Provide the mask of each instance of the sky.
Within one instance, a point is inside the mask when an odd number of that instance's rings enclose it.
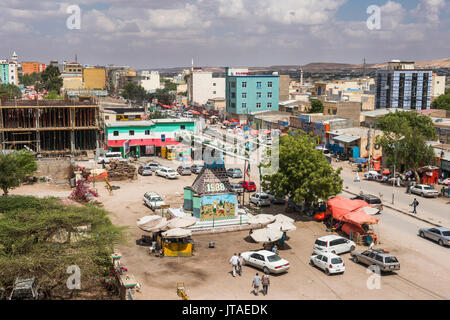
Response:
[[[450,0],[218,0],[76,0],[72,1],[26,0],[0,0],[0,59],[9,59],[14,51],[18,54],[20,61],[37,61],[47,64],[50,60],[73,61],[77,55],[79,63],[97,65],[126,65],[140,69],[190,66],[192,58],[196,66],[250,66],[301,65],[316,62],[362,63],[364,57],[368,63],[380,63],[395,59],[423,61],[445,58],[450,58]],[[380,9],[380,29],[368,28],[367,21],[371,15],[366,12],[372,4]],[[67,20],[73,22],[73,11],[66,10],[77,5],[80,9],[79,29],[67,28]]]

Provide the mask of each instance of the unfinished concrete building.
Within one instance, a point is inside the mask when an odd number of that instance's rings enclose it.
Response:
[[[94,99],[90,98],[83,101],[67,100],[0,100],[0,136],[2,149],[18,150],[26,147],[38,153],[59,154],[76,154],[94,150],[98,147],[99,127],[99,106]]]

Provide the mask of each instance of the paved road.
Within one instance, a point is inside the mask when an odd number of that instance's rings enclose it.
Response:
[[[392,194],[394,189],[394,207],[403,211],[412,212],[412,207],[410,205],[415,197],[420,203],[417,209],[418,217],[426,219],[438,224],[448,227],[450,227],[450,199],[434,198],[424,198],[417,195],[411,195],[406,193],[406,188],[400,186],[399,188],[373,181],[368,181],[361,179],[361,182],[354,182],[355,173],[351,171],[351,169],[347,163],[341,162],[333,162],[332,165],[336,168],[341,166],[343,169],[341,176],[344,180],[344,189],[351,191],[355,193],[360,193],[361,189],[365,193],[369,193],[378,196],[382,195],[383,204],[392,205]],[[359,177],[363,177],[362,172]]]

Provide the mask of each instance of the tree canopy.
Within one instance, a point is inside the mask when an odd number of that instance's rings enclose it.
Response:
[[[322,101],[318,100],[310,100],[311,108],[308,112],[309,113],[323,113],[324,107]]]
[[[434,160],[434,152],[432,147],[425,143],[436,138],[436,133],[431,118],[425,115],[421,115],[412,111],[396,111],[398,112],[388,114],[380,118],[377,122],[377,127],[383,131],[383,135],[377,137],[377,143],[381,145],[383,149],[383,154],[386,156],[389,167],[395,163],[398,166],[402,166],[406,169],[411,169],[415,174],[417,180],[419,180],[417,170],[421,166],[432,164]]]
[[[40,75],[42,86],[48,91],[55,91],[59,93],[61,88],[63,85],[63,78],[62,80],[61,74],[58,67],[53,65],[49,65]]]
[[[280,137],[279,152],[279,168],[277,172],[271,175],[267,175],[263,177],[263,188],[278,197],[287,196],[297,202],[301,202],[308,205],[316,203],[320,200],[327,201],[329,197],[337,195],[342,191],[343,181],[339,176],[342,169],[334,170],[328,162],[323,153],[315,148],[317,146],[316,139],[308,135],[297,135]]]
[[[175,100],[175,95],[170,93],[168,89],[157,89],[155,93],[153,93],[149,94],[150,99],[157,99],[158,101],[159,102],[163,104],[172,105]]]
[[[19,98],[23,95],[22,94],[20,90],[16,85],[10,84],[0,84],[0,98],[10,99]]]
[[[33,72],[35,73],[27,74],[20,74],[19,77],[19,83],[25,86],[35,85],[38,81],[39,83],[41,79],[40,77],[40,73]]]
[[[433,109],[439,109],[450,110],[450,93],[445,93],[447,94],[441,95],[432,102],[431,107]]]
[[[145,89],[141,86],[133,82],[129,82],[125,87],[121,94],[125,99],[135,101],[138,103],[142,103],[144,101],[148,99],[147,93]]]
[[[27,175],[31,175],[33,173],[37,170],[37,166],[36,161],[34,155],[30,152],[26,150],[19,151],[14,151],[10,153],[6,154],[0,154],[0,187],[3,191],[6,196],[9,190],[17,187],[23,182]]]
[[[70,274],[66,273],[68,267],[75,265],[79,267],[81,272],[81,290],[89,289],[95,282],[99,284],[102,277],[106,276],[112,264],[109,256],[113,251],[113,246],[118,243],[122,243],[124,238],[123,229],[113,225],[108,217],[108,212],[104,210],[91,205],[85,206],[77,206],[66,204],[57,198],[37,198],[29,196],[0,197],[0,264],[0,285],[11,289],[16,277],[34,277],[47,298],[69,298],[73,291],[65,287]]]

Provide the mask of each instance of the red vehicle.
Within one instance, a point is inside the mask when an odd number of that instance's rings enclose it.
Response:
[[[256,191],[256,184],[252,181],[243,181],[242,180],[241,185],[245,191],[250,192]]]

